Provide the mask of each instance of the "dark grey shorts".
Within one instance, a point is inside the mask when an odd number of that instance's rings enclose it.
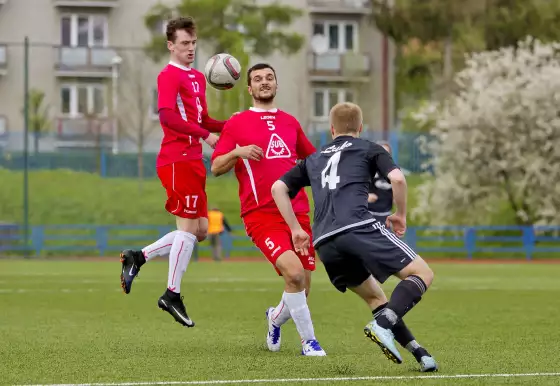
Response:
[[[400,271],[413,261],[417,255],[408,245],[389,230],[382,224],[377,222],[366,226],[352,229],[347,232],[336,235],[321,243],[317,248],[320,259],[323,263],[333,285],[341,292],[345,292],[347,287],[354,287],[361,285],[371,274],[381,283],[385,282],[387,278]]]

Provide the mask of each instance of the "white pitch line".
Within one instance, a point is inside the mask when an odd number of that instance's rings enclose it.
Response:
[[[33,385],[25,385],[28,386],[133,386],[156,385],[208,385],[231,384],[247,384],[270,383],[279,383],[298,382],[302,383],[309,382],[330,382],[353,381],[382,381],[405,380],[444,379],[492,378],[534,377],[559,377],[560,373],[520,373],[516,374],[468,374],[446,375],[405,376],[375,376],[353,377],[310,378],[289,378],[267,379],[218,380],[198,381],[176,381],[142,382],[110,383],[70,384],[55,384]]]

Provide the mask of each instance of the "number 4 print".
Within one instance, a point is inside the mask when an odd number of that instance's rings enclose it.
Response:
[[[340,181],[340,177],[338,175],[338,166],[341,155],[340,151],[333,154],[329,159],[326,166],[321,173],[321,182],[323,189],[328,184],[329,189],[332,190],[336,189],[337,185]]]

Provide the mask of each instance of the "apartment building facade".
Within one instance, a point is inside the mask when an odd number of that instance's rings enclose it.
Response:
[[[24,56],[23,42],[26,35],[31,42],[29,53],[29,88],[43,92],[51,124],[49,132],[41,139],[43,151],[96,146],[102,141],[116,152],[133,151],[138,141],[123,129],[115,130],[117,126],[127,125],[149,127],[149,139],[145,140],[146,151],[157,150],[161,135],[157,122],[155,78],[166,62],[154,63],[144,56],[141,48],[151,37],[151,33],[163,33],[163,22],[160,30],[150,31],[144,26],[144,16],[157,0],[0,0],[0,147],[15,149],[21,146],[21,135],[23,128]],[[303,9],[303,14],[290,28],[305,35],[306,41],[301,51],[289,58],[277,53],[265,59],[276,67],[279,79],[278,106],[296,116],[310,134],[328,130],[328,112],[333,104],[343,101],[352,101],[362,105],[366,129],[377,130],[392,126],[393,81],[392,48],[370,22],[370,11],[367,0],[284,0],[280,3]],[[205,52],[202,40],[197,55],[197,66],[201,68],[213,52]],[[114,119],[113,111],[126,111],[128,115],[119,114],[120,119]],[[320,41],[323,48],[318,52],[315,42]],[[254,63],[264,58],[253,58]]]

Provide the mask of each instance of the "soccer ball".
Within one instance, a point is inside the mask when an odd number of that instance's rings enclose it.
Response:
[[[241,65],[235,57],[225,53],[221,53],[215,55],[208,60],[205,66],[204,72],[207,82],[214,88],[220,90],[232,89],[241,76]]]

